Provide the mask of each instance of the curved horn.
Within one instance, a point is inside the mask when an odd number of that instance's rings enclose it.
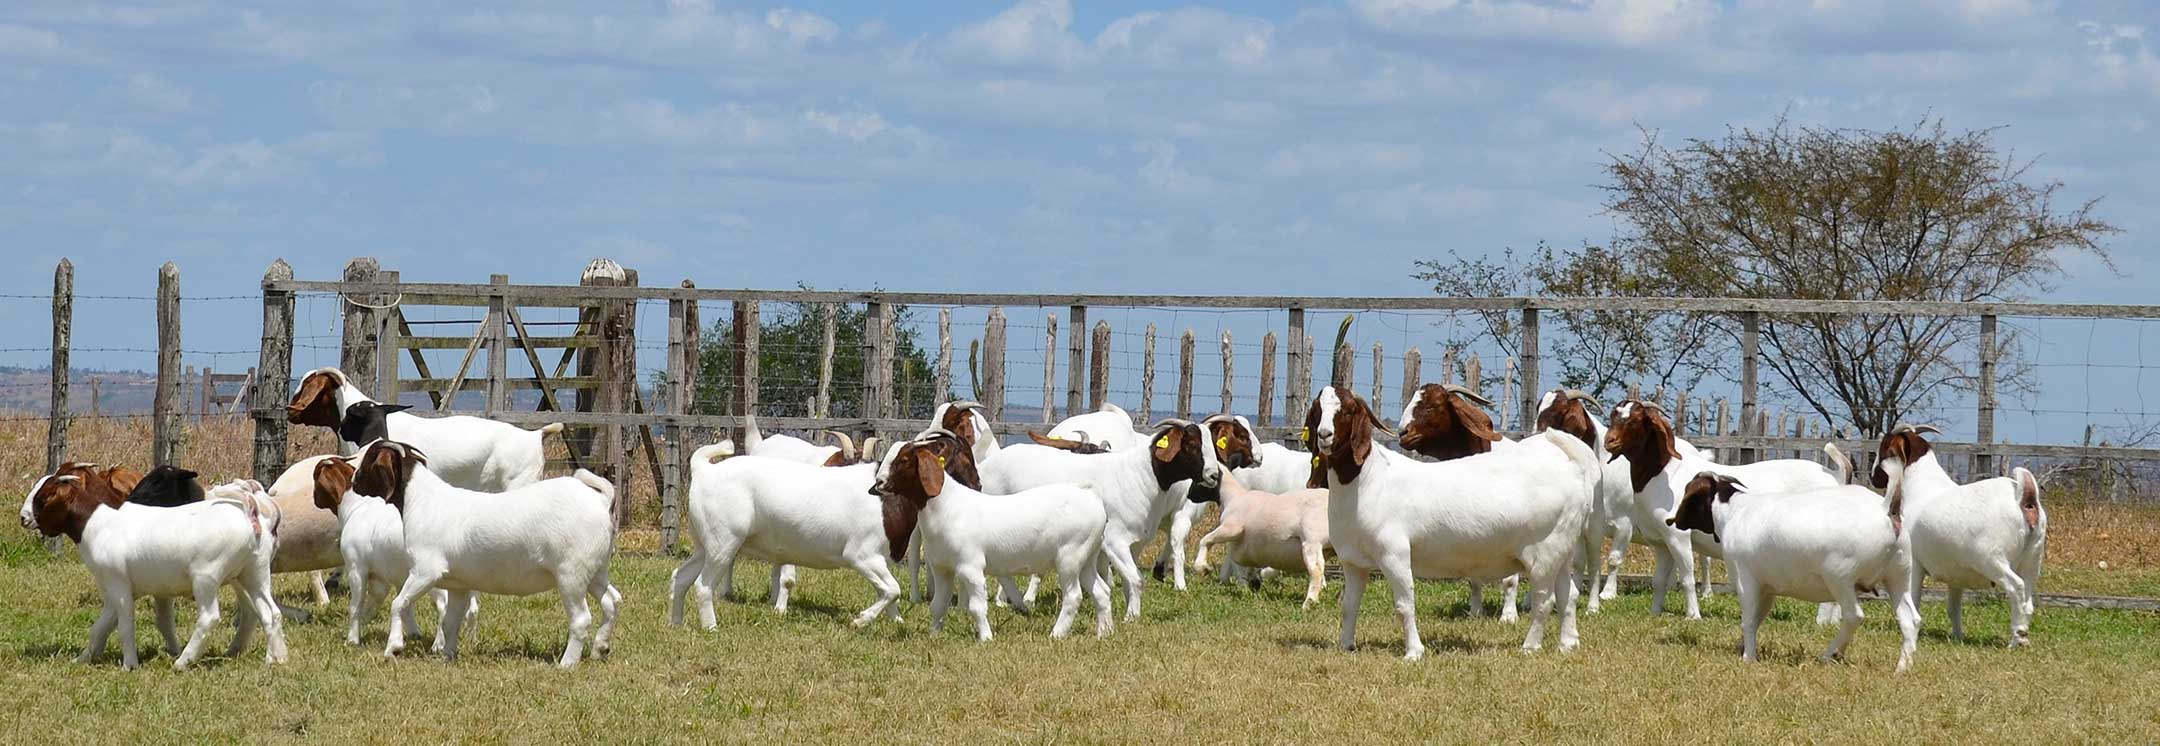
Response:
[[[1639,408],[1653,410],[1661,414],[1665,414],[1665,410],[1656,402],[1631,399],[1627,402],[1634,404]]]
[[[1587,392],[1577,389],[1567,389],[1563,392],[1567,398],[1586,402],[1591,409],[1602,409],[1601,403],[1593,396]]]
[[[849,461],[859,460],[855,445],[851,437],[837,430],[825,430],[824,432],[833,437],[838,443],[841,455]]]
[[[878,457],[878,448],[881,444],[882,439],[874,435],[865,438],[858,453],[852,460],[867,462]]]
[[[1165,418],[1158,421],[1149,428],[1152,430],[1159,429],[1173,425],[1181,426],[1188,425],[1193,425],[1196,423],[1180,418]]]
[[[1212,424],[1218,422],[1227,422],[1236,423],[1236,416],[1228,413],[1220,413],[1208,417],[1203,420],[1201,424]]]
[[[956,400],[949,403],[950,407],[966,410],[984,410],[988,408],[985,405],[973,400]]]
[[[1451,383],[1441,385],[1444,390],[1462,397],[1483,407],[1494,407],[1493,402],[1463,386]]]
[[[916,440],[921,441],[939,437],[952,438],[958,440],[959,436],[949,430],[942,427],[933,427],[925,430],[918,434]]]

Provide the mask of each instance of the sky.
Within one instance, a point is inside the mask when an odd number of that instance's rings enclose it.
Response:
[[[331,278],[350,256],[374,255],[409,280],[571,282],[589,258],[606,255],[638,269],[648,284],[937,290],[1417,295],[1430,291],[1410,276],[1416,259],[1605,240],[1616,228],[1601,209],[1600,164],[1653,130],[1670,142],[1773,121],[1890,130],[1938,116],[1952,129],[1997,127],[1996,141],[2077,200],[2102,196],[2098,215],[2124,229],[2110,242],[2119,272],[2082,257],[2050,300],[2150,302],[2160,167],[2160,5],[2140,1],[1368,0],[1191,5],[1024,0],[1014,3],[465,2],[134,4],[16,0],[0,7],[0,243],[12,268],[0,281],[0,315],[41,320],[54,261],[73,258],[82,295],[148,296],[159,262],[178,263],[186,295],[236,299],[191,304],[190,349],[252,350],[259,308],[245,302],[269,262],[283,256],[303,278]],[[85,300],[76,333],[148,343],[147,303]],[[0,324],[0,350],[44,347],[44,323]],[[79,361],[148,368],[141,355],[89,353]],[[40,355],[7,353],[0,363],[38,364]]]

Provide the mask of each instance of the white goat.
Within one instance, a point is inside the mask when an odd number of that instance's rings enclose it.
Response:
[[[393,657],[405,647],[404,620],[417,596],[439,586],[451,593],[442,622],[443,655],[455,661],[461,625],[473,593],[524,596],[551,590],[558,592],[569,618],[569,638],[558,667],[568,669],[580,662],[592,620],[586,597],[598,599],[603,617],[591,644],[600,655],[607,654],[618,610],[617,597],[608,582],[608,566],[613,544],[613,521],[609,511],[616,493],[612,484],[580,468],[572,477],[550,479],[505,492],[487,493],[453,487],[428,469],[424,453],[396,441],[378,441],[370,445],[359,460],[351,491],[359,495],[381,498],[401,513],[411,569],[392,604],[386,657]]]
[[[355,463],[359,458],[330,455],[303,459],[286,472],[306,468],[311,505],[333,516],[339,529],[337,542],[338,560],[345,567],[345,586],[350,598],[346,641],[353,646],[361,645],[361,627],[391,590],[400,589],[410,573],[411,561],[405,546],[404,527],[401,513],[380,497],[355,494],[351,489],[356,473]],[[407,606],[402,621],[407,633],[419,629],[411,606]],[[448,592],[438,588],[432,592],[439,614],[447,608]],[[431,648],[439,653],[444,646],[443,627],[438,625]],[[471,597],[464,617],[469,623],[478,611],[477,597]]]
[[[1088,484],[1051,484],[1001,495],[988,495],[947,477],[947,462],[967,457],[971,446],[948,432],[938,431],[928,438],[902,445],[879,468],[876,488],[884,502],[885,533],[896,538],[914,534],[922,537],[922,552],[932,573],[931,632],[938,632],[956,590],[976,622],[978,641],[990,641],[987,577],[1055,572],[1060,589],[1060,609],[1051,631],[1053,640],[1066,637],[1076,616],[1083,586],[1096,604],[1096,636],[1107,636],[1113,629],[1109,591],[1100,574],[1107,516],[1106,506]],[[1130,608],[1137,610],[1137,593]]]
[[[1517,443],[1494,430],[1490,416],[1485,412],[1493,403],[1466,387],[1455,384],[1426,383],[1406,402],[1398,421],[1400,446],[1404,451],[1443,461],[1484,453],[1504,451],[1516,447]],[[1501,622],[1512,623],[1518,620],[1519,577],[1510,576],[1501,580],[1505,595],[1498,615]],[[1483,615],[1485,606],[1484,583],[1476,579],[1467,579],[1469,612],[1472,617]]]
[[[1685,488],[1701,472],[1708,471],[1736,478],[1763,494],[1782,494],[1834,487],[1849,481],[1851,462],[1833,443],[1823,446],[1835,469],[1803,459],[1780,459],[1735,466],[1716,463],[1698,452],[1683,452],[1677,447],[1670,420],[1654,402],[1630,401],[1627,414],[1610,426],[1605,437],[1605,451],[1627,460],[1630,485],[1634,492],[1633,526],[1637,536],[1655,548],[1652,614],[1663,613],[1667,589],[1677,573],[1686,597],[1686,619],[1700,619],[1700,598],[1696,590],[1697,567],[1695,553],[1723,559],[1723,549],[1707,534],[1674,527],[1670,522]]]
[[[1841,628],[1821,657],[1826,663],[1839,658],[1863,619],[1857,593],[1877,589],[1887,592],[1903,636],[1896,671],[1908,671],[1916,645],[1919,619],[1914,606],[1913,563],[1910,547],[1900,528],[1900,496],[1894,486],[1888,501],[1861,486],[1847,485],[1778,494],[1747,492],[1743,481],[1710,470],[1691,476],[1670,525],[1708,535],[1723,546],[1742,611],[1742,657],[1749,662],[1757,660],[1757,631],[1779,595],[1816,603],[1837,603]]]
[[[287,420],[295,424],[316,425],[332,429],[340,437],[340,454],[350,456],[376,440],[391,439],[406,443],[429,455],[434,472],[451,485],[484,492],[501,492],[540,481],[544,464],[544,435],[562,432],[562,425],[554,422],[534,431],[508,424],[471,416],[425,418],[403,412],[408,406],[377,403],[350,383],[346,375],[336,368],[319,368],[304,374],[298,391],[287,408]]]
[[[1420,659],[1425,651],[1416,627],[1415,584],[1416,577],[1457,577],[1490,582],[1518,573],[1530,586],[1532,619],[1523,649],[1540,650],[1547,616],[1557,603],[1560,613],[1560,647],[1568,651],[1579,645],[1570,569],[1592,512],[1600,465],[1595,453],[1574,436],[1550,430],[1507,450],[1434,463],[1417,462],[1379,447],[1372,436],[1386,428],[1363,400],[1343,387],[1327,387],[1318,393],[1305,421],[1315,453],[1313,479],[1328,486],[1329,540],[1344,568],[1340,646],[1352,649],[1361,597],[1371,571],[1378,568],[1393,591],[1395,609],[1404,626],[1406,660]]]
[[[851,437],[841,432],[830,430],[824,431],[836,441],[835,445],[820,446],[798,437],[786,435],[765,435],[759,430],[754,413],[744,416],[745,435],[741,454],[818,465],[839,467],[861,462],[872,452],[878,439],[873,437],[866,440],[859,454]]]
[[[1028,444],[1005,447],[993,461],[980,466],[985,493],[1005,496],[1048,484],[1091,484],[1108,511],[1108,523],[1102,536],[1106,560],[1126,584],[1126,622],[1139,618],[1142,583],[1133,552],[1136,544],[1149,538],[1184,498],[1173,487],[1190,479],[1209,489],[1218,485],[1222,471],[1214,447],[1198,424],[1178,419],[1166,419],[1153,428],[1156,436],[1146,447],[1096,454],[1080,454],[1060,449]]]
[[[1628,463],[1624,458],[1613,457],[1602,466],[1594,521],[1588,537],[1588,551],[1584,554],[1586,612],[1594,614],[1601,610],[1601,602],[1617,597],[1619,568],[1624,564],[1626,549],[1636,538],[1633,524],[1634,498]],[[1602,447],[1607,427],[1589,409],[1599,405],[1591,394],[1576,389],[1556,389],[1541,396],[1535,426],[1537,430],[1555,429],[1575,435],[1596,451]],[[1609,551],[1599,552],[1608,538],[1611,542]]]
[[[1220,525],[1201,537],[1194,557],[1197,571],[1204,573],[1208,570],[1207,554],[1210,546],[1226,543],[1232,545],[1226,555],[1245,567],[1304,573],[1309,578],[1302,609],[1312,609],[1326,585],[1324,555],[1328,540],[1327,490],[1306,488],[1279,494],[1245,488],[1235,470],[1226,473],[1216,494],[1221,504]]]
[[[2047,515],[2041,504],[2037,479],[2025,468],[2015,468],[2010,475],[1959,486],[1941,466],[1923,434],[1940,432],[1932,426],[1899,425],[1881,442],[1873,482],[1902,497],[1906,527],[1914,559],[1911,586],[1917,589],[1928,575],[1943,581],[1947,587],[1947,610],[1954,640],[1963,641],[1962,597],[1965,590],[1993,586],[2001,590],[2012,611],[2008,646],[2014,648],[2028,644],[2047,532]]]
[[[1152,568],[1152,576],[1159,581],[1168,578],[1176,590],[1187,591],[1186,568],[1186,546],[1194,527],[1204,520],[1210,500],[1193,501],[1188,499],[1192,485],[1186,481],[1170,488],[1176,493],[1176,505],[1155,530],[1165,537],[1163,550],[1158,554]],[[1048,437],[1053,440],[1093,445],[1107,451],[1123,451],[1141,447],[1148,442],[1146,434],[1135,430],[1129,413],[1113,404],[1106,403],[1100,411],[1068,417],[1049,430]],[[1236,427],[1236,419],[1228,415],[1216,415],[1203,422],[1211,430]],[[1223,438],[1218,435],[1216,448],[1220,458]],[[1037,439],[1038,444],[1064,447]],[[1033,596],[1032,586],[1027,595]]]
[[[855,626],[865,626],[884,614],[899,618],[895,604],[902,589],[885,560],[894,545],[886,533],[880,501],[871,491],[876,467],[870,463],[831,468],[751,455],[723,459],[723,446],[707,446],[694,452],[687,515],[694,548],[690,557],[673,572],[669,623],[682,624],[684,598],[692,587],[697,588],[700,623],[707,630],[716,628],[711,589],[716,581],[731,576],[734,562],[743,555],[773,563],[777,567],[798,565],[819,569],[849,568],[865,576],[879,597],[852,621]],[[785,595],[776,595],[776,608],[785,612]]]
[[[91,662],[102,650],[117,624],[125,670],[140,665],[135,634],[135,601],[145,596],[163,599],[192,596],[198,606],[198,616],[187,644],[181,648],[172,629],[168,605],[160,605],[159,627],[170,653],[175,651],[174,669],[185,670],[199,657],[206,634],[220,617],[219,589],[227,584],[237,587],[241,602],[235,638],[226,655],[235,657],[249,645],[257,622],[267,630],[266,662],[285,663],[287,655],[281,617],[270,595],[270,572],[277,518],[275,508],[257,481],[243,480],[214,487],[204,501],[173,507],[130,505],[114,508],[83,487],[82,476],[67,473],[44,480],[32,494],[31,512],[38,527],[45,536],[67,535],[77,543],[80,557],[99,587],[104,604],[78,662]]]

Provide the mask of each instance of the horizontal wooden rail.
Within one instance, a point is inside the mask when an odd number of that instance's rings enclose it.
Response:
[[[397,340],[398,346],[403,349],[446,349],[463,350],[472,345],[472,337],[428,336],[419,337],[402,337]],[[528,344],[534,349],[600,348],[600,341],[589,337],[563,337],[535,336],[520,344]]]
[[[523,306],[577,307],[604,300],[752,301],[806,303],[875,303],[917,305],[1070,307],[1075,306],[1243,309],[1492,311],[1517,311],[1531,308],[1560,311],[1600,311],[1806,314],[1862,314],[1924,316],[1968,316],[2160,318],[2160,305],[1909,301],[1637,297],[1615,298],[1460,297],[1254,296],[885,292],[773,290],[730,288],[610,287],[545,285],[498,286],[464,283],[398,283],[285,280],[264,283],[272,291],[345,293],[358,296],[381,295],[417,305],[485,306],[489,297],[500,294]]]

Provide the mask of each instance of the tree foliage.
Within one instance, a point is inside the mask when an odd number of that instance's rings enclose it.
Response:
[[[1724,137],[1667,146],[1649,131],[1635,152],[1613,155],[1605,165],[1606,207],[1621,228],[1609,245],[1561,251],[1543,247],[1533,256],[1422,262],[1419,275],[1443,294],[1482,294],[1492,290],[1555,296],[1653,296],[1940,301],[2019,301],[2048,290],[2065,275],[2063,260],[2080,253],[2109,264],[2103,240],[2118,229],[2094,216],[2096,200],[2060,206],[2061,182],[2033,177],[2032,163],[1997,149],[1992,128],[1952,133],[1939,120],[1892,132],[1798,126],[1781,119],[1764,129],[1731,128]],[[1763,316],[1761,344],[1768,385],[1826,417],[1871,435],[1971,384],[1976,357],[1977,318],[1800,314]],[[1561,313],[1568,339],[1554,351],[1568,384],[1605,392],[1629,377],[1685,387],[1704,375],[1735,376],[1738,323],[1730,317]],[[2004,373],[2020,371],[2013,330],[2004,328]],[[1512,337],[1488,318],[1488,334]]]
[[[759,414],[773,416],[808,416],[810,400],[816,396],[824,334],[826,306],[807,304],[769,304],[762,308],[759,338]],[[889,306],[897,321],[893,376],[894,396],[900,417],[927,417],[938,402],[949,398],[946,392],[935,392],[931,353],[919,344],[917,331],[911,327],[912,313],[904,306]],[[843,305],[835,307],[830,416],[837,417],[863,417],[864,329],[866,309]],[[706,333],[701,346],[696,413],[725,414],[733,391],[734,337],[731,320],[716,321]]]

